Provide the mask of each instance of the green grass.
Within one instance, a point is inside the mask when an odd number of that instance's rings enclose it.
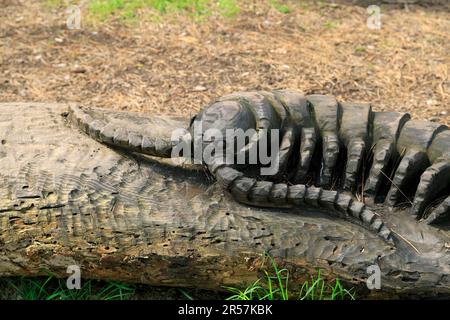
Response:
[[[326,29],[334,29],[338,27],[338,23],[336,22],[329,21],[327,22],[323,25]]]
[[[113,16],[117,16],[121,19],[131,19],[136,18],[137,11],[145,6],[147,1],[141,0],[134,0],[130,1],[122,0],[93,0],[89,2],[88,7],[89,12],[96,18],[103,21]]]
[[[207,16],[214,14],[218,14],[224,17],[233,17],[242,12],[238,2],[243,3],[244,0],[87,0],[85,7],[90,17],[96,20],[103,21],[107,21],[112,18],[120,20],[132,22],[143,16],[141,13],[143,9],[150,9],[154,10],[156,14],[161,15],[177,12],[196,17]],[[265,0],[267,3],[278,11],[285,14],[292,13],[294,4],[301,7],[308,5],[301,3],[292,3],[292,6],[288,6],[284,1],[278,0]],[[78,4],[78,1],[68,0],[44,0],[44,6],[48,8],[63,8],[71,4]]]
[[[359,45],[355,48],[355,52],[360,53],[362,53],[366,51],[366,48],[363,46]]]
[[[301,289],[299,294],[298,299],[303,300],[355,300],[355,294],[353,289],[349,289],[344,288],[338,278],[334,280],[334,283],[327,283],[320,277],[320,270],[316,277],[311,277],[311,281],[306,281],[303,285]]]
[[[239,13],[240,9],[235,0],[218,0],[214,1],[210,0],[91,0],[88,5],[89,13],[95,18],[104,21],[112,17],[116,17],[122,20],[133,20],[139,16],[139,10],[144,9],[152,9],[160,14],[164,14],[178,12],[183,12],[188,15],[195,16],[206,16],[216,12],[225,17],[232,17]]]
[[[227,17],[232,17],[239,13],[241,10],[239,6],[237,4],[235,0],[218,0],[217,3],[220,13],[224,16]]]
[[[255,281],[253,284],[242,289],[234,287],[225,287],[232,295],[227,298],[227,300],[288,300],[293,298],[289,288],[289,270],[285,269],[280,269],[275,261],[272,257],[265,255],[271,261],[272,271],[270,274],[267,270],[263,269],[264,276]],[[338,278],[331,283],[327,283],[321,276],[320,270],[316,276],[311,276],[311,280],[304,283],[301,288],[293,289],[299,293],[294,298],[301,300],[342,300],[346,299],[355,300],[355,295],[352,289],[348,290],[343,287]]]
[[[280,268],[274,259],[265,252],[263,260],[262,276],[249,286],[244,288],[230,287],[223,287],[228,291],[228,295],[220,295],[220,299],[233,300],[287,300],[291,299],[304,300],[334,300],[355,299],[354,289],[346,290],[338,279],[328,283],[321,277],[320,270],[316,276],[311,275],[309,281],[304,282],[302,286],[293,288],[289,285],[290,277],[289,269]],[[50,274],[46,277],[20,277],[0,279],[0,299],[39,300],[125,300],[133,298],[139,298],[140,294],[148,288],[115,282],[107,282],[92,280],[82,281],[80,289],[68,289],[66,285],[66,279],[59,279]],[[178,291],[185,300],[194,300],[194,295],[179,287]],[[204,298],[211,296],[218,298],[212,293],[201,293]],[[267,260],[270,268],[263,268]]]
[[[271,0],[271,5],[277,10],[282,13],[287,14],[292,12],[292,9],[288,6],[284,4],[279,1],[273,0]]]
[[[191,294],[190,294],[185,290],[180,288],[178,289],[179,291],[183,296],[186,300],[194,300],[194,299]]]
[[[71,290],[67,288],[65,279],[58,279],[50,275],[51,276],[32,278],[28,277],[10,278],[2,280],[4,282],[3,287],[7,287],[14,292],[12,299],[29,300],[126,300],[133,296],[135,291],[133,287],[119,282],[103,282],[92,280],[88,280],[83,282],[80,290],[74,289]]]

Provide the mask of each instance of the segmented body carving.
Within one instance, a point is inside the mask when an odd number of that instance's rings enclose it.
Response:
[[[254,206],[285,207],[293,206],[323,208],[360,224],[373,231],[390,243],[395,236],[380,216],[370,209],[371,205],[381,203],[390,208],[400,205],[409,205],[411,214],[429,224],[438,224],[450,216],[450,130],[446,126],[419,120],[412,120],[408,114],[393,112],[373,112],[370,104],[338,102],[333,96],[319,95],[304,95],[290,90],[279,90],[270,92],[240,92],[222,97],[202,110],[193,120],[189,129],[192,133],[194,123],[200,120],[203,132],[211,128],[220,130],[225,138],[227,129],[252,129],[270,134],[270,130],[278,129],[280,133],[279,171],[271,176],[257,176],[253,174],[255,166],[227,165],[220,156],[208,160],[206,166],[224,189],[231,193],[237,201]],[[86,109],[72,107],[72,117],[79,127],[96,139],[106,144],[161,157],[169,157],[174,144],[167,133],[144,133],[130,130],[109,119],[102,118]],[[260,137],[255,135],[241,152],[246,152],[260,143]],[[203,139],[204,146],[217,142]]]

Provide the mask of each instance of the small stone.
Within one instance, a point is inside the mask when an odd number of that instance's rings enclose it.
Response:
[[[64,40],[60,38],[56,38],[54,39],[56,43],[63,43]]]
[[[439,113],[441,114],[439,115],[445,116],[449,113],[447,111],[443,111]]]
[[[193,91],[198,92],[205,91],[208,89],[205,87],[200,85],[195,87],[194,87]]]
[[[72,70],[73,73],[86,73],[87,71],[88,70],[84,67],[77,65],[75,65]]]

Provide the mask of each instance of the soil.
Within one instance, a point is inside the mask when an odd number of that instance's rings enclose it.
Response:
[[[370,102],[375,110],[393,110],[410,112],[414,118],[424,119],[450,124],[449,68],[450,62],[450,6],[383,5],[381,9],[381,30],[367,28],[367,8],[362,6],[308,1],[293,6],[292,12],[285,14],[263,1],[240,1],[241,12],[230,18],[218,14],[197,19],[182,12],[126,23],[113,18],[101,23],[91,22],[82,8],[81,30],[69,30],[66,25],[67,15],[64,7],[48,7],[45,1],[0,0],[0,101],[75,101],[83,104],[120,110],[191,115],[218,96],[235,91],[260,89],[291,88],[307,93],[320,93],[333,94],[342,100]]]

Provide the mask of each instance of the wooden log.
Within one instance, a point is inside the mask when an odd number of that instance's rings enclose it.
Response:
[[[188,286],[216,290],[226,286],[253,282],[257,278],[263,252],[268,252],[291,271],[292,288],[302,283],[319,270],[326,279],[338,278],[364,291],[368,265],[380,265],[382,290],[370,292],[373,297],[402,294],[423,295],[450,294],[450,259],[445,245],[449,233],[424,224],[419,226],[410,215],[403,211],[387,212],[384,207],[378,214],[387,214],[398,232],[408,241],[398,242],[393,247],[364,228],[317,209],[260,209],[238,204],[221,191],[201,167],[175,165],[169,160],[162,161],[110,148],[90,138],[67,121],[68,104],[4,103],[0,107],[0,276],[41,275],[47,270],[65,278],[68,265],[79,265],[84,278],[125,281],[168,286]],[[141,119],[160,133],[162,123],[169,132],[177,126],[185,126],[184,122],[166,117],[141,115]],[[124,113],[124,118],[136,119],[137,115]]]

